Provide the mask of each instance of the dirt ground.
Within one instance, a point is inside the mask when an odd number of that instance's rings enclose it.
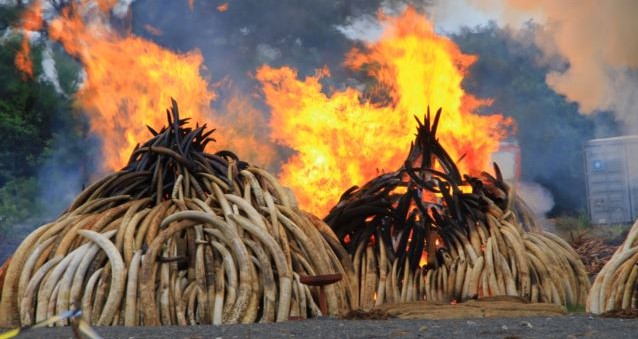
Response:
[[[596,317],[581,313],[557,317],[507,318],[440,320],[403,320],[399,319],[377,320],[343,320],[331,318],[322,318],[273,324],[232,325],[218,326],[194,326],[180,327],[176,326],[127,328],[123,327],[96,327],[96,331],[105,338],[216,338],[387,338],[563,338],[638,338],[638,320]],[[27,338],[72,338],[72,332],[69,327],[40,329],[25,333],[20,337]]]

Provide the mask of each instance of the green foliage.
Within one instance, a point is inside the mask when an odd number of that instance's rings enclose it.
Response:
[[[598,225],[593,228],[593,234],[602,238],[606,240],[606,243],[618,245],[622,244],[627,238],[628,233],[631,228],[632,224],[612,224],[610,225]]]
[[[0,186],[4,185],[14,177],[21,177],[32,176],[39,163],[39,156],[50,138],[50,108],[57,106],[57,95],[51,86],[27,78],[16,69],[13,61],[20,45],[18,39],[11,39],[4,43],[0,52],[0,142],[3,146],[0,150]],[[37,60],[33,60],[35,65]]]
[[[4,43],[0,52],[0,141],[3,146],[0,150],[0,187],[13,177],[34,176],[42,162],[41,156],[48,147],[53,135],[53,131],[62,126],[73,124],[75,119],[71,114],[71,106],[69,100],[56,92],[54,87],[48,82],[29,78],[16,69],[13,61],[19,46],[19,40],[13,39]],[[35,74],[41,73],[40,64],[41,47],[37,46],[33,50]],[[68,90],[73,90],[72,85],[62,82]],[[66,66],[68,74],[72,72],[72,66]]]
[[[585,313],[586,311],[586,307],[585,305],[573,304],[567,304],[566,306],[567,312],[572,313]]]
[[[22,36],[14,33],[13,35],[0,31],[4,38],[0,42],[0,146],[0,213],[0,229],[6,230],[8,226],[29,217],[37,217],[43,210],[38,201],[41,184],[38,179],[44,166],[61,143],[54,138],[60,130],[64,130],[65,140],[78,140],[83,131],[72,111],[71,103],[66,94],[59,94],[49,81],[42,79],[42,52],[45,46],[43,42],[32,43],[31,55],[35,75],[32,79],[16,69],[14,59],[20,48]],[[53,55],[56,65],[60,86],[67,93],[72,94],[75,90],[79,65],[54,46]],[[0,5],[0,29],[15,21],[19,13],[17,9]],[[77,160],[77,157],[69,157],[70,161]]]
[[[553,219],[554,228],[556,233],[568,242],[576,237],[581,236],[599,238],[603,239],[608,244],[618,245],[623,243],[627,237],[628,232],[631,228],[631,224],[592,225],[586,213],[574,216],[563,216]]]
[[[2,31],[14,23],[18,21],[22,8],[11,6],[4,6],[0,5],[0,31]]]

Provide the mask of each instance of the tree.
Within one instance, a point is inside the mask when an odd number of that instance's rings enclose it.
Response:
[[[15,33],[6,33],[0,43],[0,146],[0,213],[0,229],[4,229],[20,220],[38,215],[41,209],[37,199],[43,188],[51,184],[53,176],[40,180],[41,170],[50,160],[55,148],[60,145],[70,149],[74,145],[79,144],[86,129],[73,113],[72,103],[68,96],[57,92],[55,87],[48,81],[42,78],[42,52],[45,47],[43,42],[32,43],[31,55],[34,67],[34,77],[30,78],[17,69],[14,62],[15,56],[20,48],[22,36]],[[79,66],[72,60],[64,55],[60,49],[53,46],[53,57],[56,61],[61,89],[71,94],[75,89]],[[0,29],[10,27],[19,17],[20,7],[0,6]],[[76,167],[86,156],[86,147],[68,157],[65,161]],[[63,138],[65,142],[59,142]]]

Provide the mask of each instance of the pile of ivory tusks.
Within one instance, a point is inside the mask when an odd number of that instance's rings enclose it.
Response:
[[[529,208],[505,181],[498,166],[494,164],[494,175],[484,172],[480,176],[462,175],[436,135],[441,113],[440,108],[433,117],[428,110],[423,123],[418,119],[417,133],[403,166],[396,171],[382,174],[360,187],[355,186],[345,192],[325,219],[353,259],[355,292],[353,306],[367,309],[383,303],[421,300],[448,302],[503,295],[520,297],[527,301],[572,305],[584,305],[590,285],[584,266],[575,251],[556,235],[543,231]]]
[[[385,246],[379,246],[376,252],[373,245],[364,243],[359,245],[353,259],[356,273],[353,280],[359,291],[352,305],[366,310],[384,303],[424,300],[436,302],[460,302],[477,298],[505,295],[518,296],[531,302],[540,302],[567,305],[584,305],[590,286],[584,266],[572,248],[561,238],[549,232],[524,230],[511,210],[504,213],[497,206],[492,206],[488,215],[488,225],[479,224],[477,232],[473,232],[469,238],[465,234],[455,233],[452,243],[445,246],[442,263],[436,269],[426,265],[411,270],[407,259],[402,270],[398,267],[399,259],[390,261],[386,254]]]
[[[239,161],[232,152],[205,153],[203,149],[209,138],[204,126],[193,130],[183,127],[186,121],[178,119],[177,106],[173,102],[172,118],[168,115],[169,125],[158,133],[151,129],[154,137],[135,151],[127,167],[100,180],[81,192],[66,212],[56,220],[38,228],[25,239],[14,254],[7,270],[0,301],[0,326],[30,325],[69,309],[81,308],[85,317],[94,325],[169,325],[241,323],[285,321],[291,317],[304,318],[319,315],[319,289],[300,283],[300,277],[340,273],[346,278],[325,288],[328,315],[339,315],[350,310],[351,289],[345,266],[352,270],[350,260],[329,227],[317,218],[301,211],[295,205],[293,196],[268,172]]]
[[[341,261],[322,234],[334,237],[327,226],[295,208],[283,197],[274,197],[258,183],[263,182],[262,170],[250,168],[240,173],[249,185],[241,196],[230,193],[213,180],[203,182],[213,193],[204,201],[194,198],[174,198],[152,207],[149,199],[132,200],[126,196],[95,199],[41,227],[28,236],[15,253],[7,272],[0,306],[4,320],[12,314],[19,314],[21,326],[33,324],[78,304],[93,325],[157,325],[285,321],[291,316],[305,317],[319,315],[317,299],[308,286],[299,283],[299,276],[344,273]],[[335,315],[349,310],[347,281],[326,287],[329,314]]]
[[[603,267],[594,280],[590,294],[587,300],[587,311],[596,314],[612,311],[630,310],[638,308],[638,219],[631,228],[623,244],[618,248],[610,259]]]

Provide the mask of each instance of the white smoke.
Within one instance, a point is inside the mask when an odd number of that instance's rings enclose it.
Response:
[[[282,55],[281,50],[277,48],[267,44],[258,44],[256,49],[258,61],[264,64],[270,63],[278,59]]]
[[[130,7],[135,0],[120,0],[113,8],[112,12],[114,16],[121,19],[125,17],[126,16],[128,12]]]
[[[547,218],[547,214],[554,206],[554,200],[552,194],[548,189],[537,183],[531,182],[519,182],[515,184],[515,191],[524,202],[529,206],[537,220],[546,230],[553,230],[553,225]]]
[[[56,67],[56,63],[53,57],[53,53],[51,47],[51,43],[48,42],[43,50],[42,55],[42,63],[43,73],[39,77],[40,80],[48,82],[52,84],[55,90],[59,94],[66,95],[61,86],[59,82],[58,73]]]
[[[383,27],[380,24],[377,18],[369,15],[364,15],[354,18],[349,18],[347,24],[343,26],[337,26],[336,28],[349,39],[354,40],[358,40],[368,42],[372,42],[376,41],[380,38],[383,31]]]

